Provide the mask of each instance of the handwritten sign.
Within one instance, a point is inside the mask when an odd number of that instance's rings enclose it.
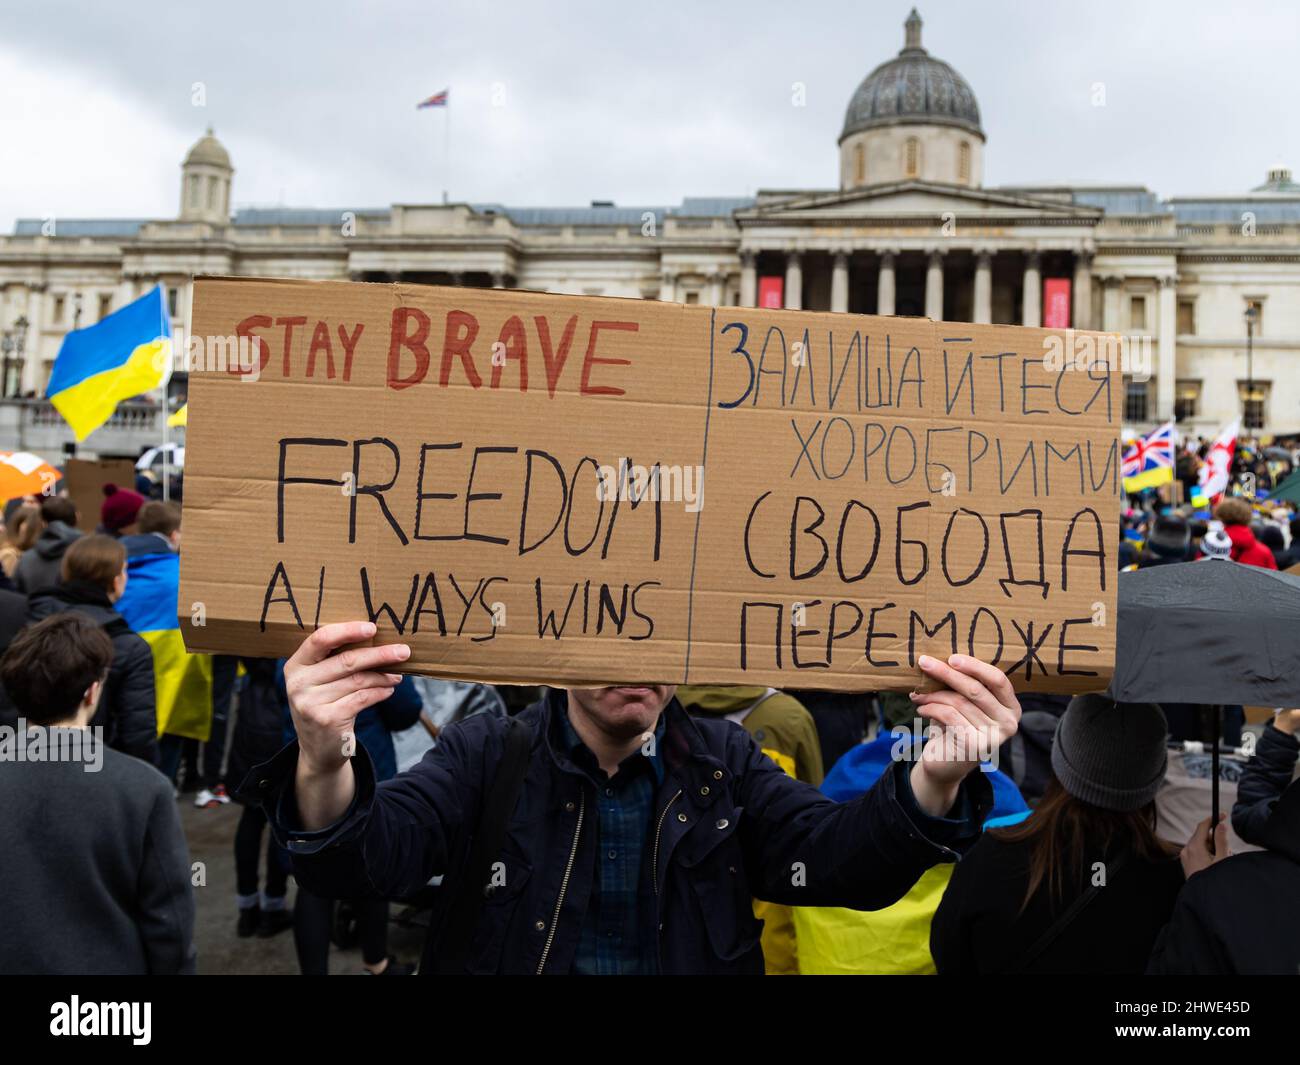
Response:
[[[1063,691],[1104,689],[1113,665],[1121,376],[1097,335],[956,323],[412,285],[202,279],[195,286],[180,617],[190,650],[285,656],[319,623],[371,617],[382,639],[409,642],[412,670],[475,680],[571,685],[626,682],[745,683],[852,690],[913,688],[919,654],[973,653],[1004,668],[1019,687]]]

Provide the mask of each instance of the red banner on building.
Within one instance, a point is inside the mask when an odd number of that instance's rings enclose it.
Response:
[[[758,282],[758,307],[768,309],[781,309],[784,305],[784,279],[780,276],[761,276]]]
[[[1062,329],[1069,328],[1071,324],[1071,280],[1067,278],[1046,278],[1043,282],[1043,328]]]

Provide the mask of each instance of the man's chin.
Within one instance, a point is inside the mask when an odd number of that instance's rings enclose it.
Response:
[[[630,729],[651,727],[666,700],[664,691],[652,686],[613,686],[606,689],[600,703],[610,724],[623,725]]]

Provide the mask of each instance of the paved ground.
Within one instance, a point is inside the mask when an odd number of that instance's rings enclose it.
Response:
[[[198,971],[203,974],[298,974],[292,929],[269,939],[252,938],[241,939],[234,935],[237,917],[233,841],[242,808],[235,803],[212,809],[195,809],[192,794],[183,794],[178,801],[182,824],[188,840],[192,862],[202,862],[207,883],[195,887],[196,909],[195,937],[198,954]],[[421,931],[402,927],[390,921],[389,951],[403,961],[415,961],[420,953]],[[331,974],[362,973],[359,948],[344,952],[333,947],[330,962]],[[291,878],[289,892],[291,906],[295,888]]]

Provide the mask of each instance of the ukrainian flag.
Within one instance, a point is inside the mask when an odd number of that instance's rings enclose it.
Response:
[[[159,735],[166,733],[205,741],[209,738],[212,716],[212,660],[210,655],[190,654],[185,649],[177,614],[179,578],[179,554],[165,548],[155,553],[127,555],[128,578],[125,592],[114,606],[131,627],[148,642],[152,650],[155,676],[157,725]]]
[[[119,402],[160,387],[166,378],[167,363],[171,356],[170,323],[162,286],[156,286],[152,291],[89,327],[71,332],[64,339],[53,368],[46,395],[72,429],[79,443],[109,419]]]

